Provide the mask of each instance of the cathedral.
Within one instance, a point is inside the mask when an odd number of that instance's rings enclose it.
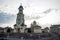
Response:
[[[33,23],[32,23],[30,28],[27,28],[27,25],[24,24],[25,20],[24,21],[24,16],[23,11],[24,9],[22,5],[20,5],[19,9],[18,7],[19,12],[18,12],[16,20],[16,24],[14,26],[14,32],[25,33],[41,33],[41,26],[40,26],[35,22],[37,21],[33,21]]]

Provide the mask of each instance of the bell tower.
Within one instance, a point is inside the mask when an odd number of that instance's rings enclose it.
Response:
[[[23,9],[24,9],[22,5],[23,4],[21,4],[18,9],[19,11],[17,15],[16,22],[16,24],[14,26],[16,32],[20,32],[23,33],[25,28],[26,28],[26,25],[24,23],[24,18]]]
[[[16,24],[22,26],[20,25],[24,25],[24,17],[23,10],[23,6],[21,4],[19,8],[18,7],[19,11],[17,15]]]

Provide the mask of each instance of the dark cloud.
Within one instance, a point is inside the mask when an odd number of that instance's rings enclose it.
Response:
[[[49,9],[45,11],[42,13],[46,13],[46,14],[51,12],[51,9]]]

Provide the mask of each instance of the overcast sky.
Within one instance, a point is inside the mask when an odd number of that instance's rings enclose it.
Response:
[[[24,14],[25,14],[25,19],[28,19],[28,20],[26,20],[26,23],[28,25],[31,24],[31,23],[33,20],[36,20],[39,24],[48,24],[49,25],[49,24],[55,24],[55,23],[58,23],[59,24],[60,22],[59,20],[60,20],[60,0],[0,0],[0,11],[2,11],[9,14],[16,15],[18,13],[18,8],[22,2],[23,7],[24,7]],[[28,24],[29,21],[32,21]],[[56,8],[58,11],[56,11]],[[13,24],[15,23],[15,20]],[[49,13],[48,11],[50,11]],[[30,17],[28,18],[28,16]],[[46,11],[46,12],[45,12]],[[48,13],[47,12],[48,12]],[[11,24],[11,23],[10,23]]]
[[[39,13],[47,9],[52,8],[58,8],[59,10],[60,6],[60,0],[0,0],[0,10],[10,13],[15,14],[18,12],[18,8],[21,2],[22,4],[23,5],[25,10],[24,9],[24,13],[30,14],[33,13]],[[28,12],[27,13],[27,11],[28,11]]]

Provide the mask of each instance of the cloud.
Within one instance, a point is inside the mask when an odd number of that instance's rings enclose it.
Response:
[[[2,12],[0,10],[0,26],[6,25],[5,26],[13,25],[14,24],[16,19],[16,15],[10,14],[6,14],[8,13]]]
[[[15,16],[16,15],[9,14],[2,12],[0,12],[0,23],[7,23],[11,21],[12,20],[14,20]]]
[[[47,13],[47,15],[44,17],[40,19],[39,19],[40,23],[42,23],[42,24],[47,24],[48,23],[48,24],[60,24],[60,9],[52,9],[49,11],[49,9],[45,12],[45,15]],[[49,12],[48,11],[49,11]],[[44,12],[43,12],[44,13]]]
[[[31,23],[35,20],[40,24],[38,25],[42,25],[45,26],[45,24],[49,24],[49,25],[52,24],[60,24],[60,10],[58,9],[49,9],[41,13],[37,13],[35,15],[34,13],[31,15],[30,16],[26,15],[25,16],[25,24],[29,25],[27,26],[29,27]],[[0,25],[5,26],[11,26],[11,27],[15,24],[16,20],[16,15],[8,13],[2,12],[0,12]],[[49,12],[49,10],[50,10],[50,11]],[[47,26],[48,25],[46,25],[46,26]]]

